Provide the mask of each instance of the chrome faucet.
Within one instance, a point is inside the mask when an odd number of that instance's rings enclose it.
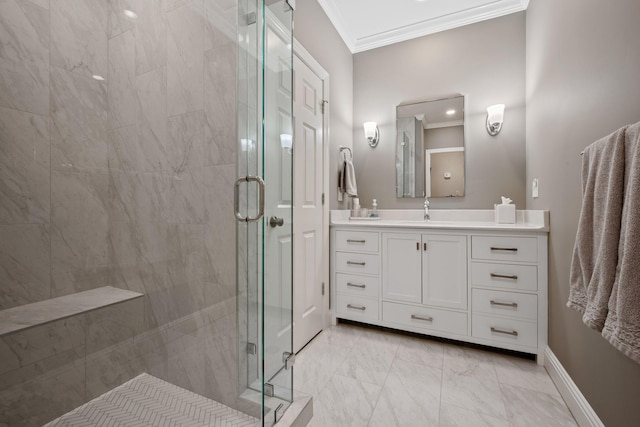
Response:
[[[429,209],[430,203],[428,199],[429,198],[425,198],[424,207],[424,220],[428,221],[429,219],[430,221],[430,216]]]

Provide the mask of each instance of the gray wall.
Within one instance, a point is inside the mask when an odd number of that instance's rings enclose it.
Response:
[[[549,334],[550,346],[606,426],[640,426],[640,408],[638,404],[640,377],[640,366],[616,350],[596,332],[586,327],[577,313],[565,307],[568,296],[569,269],[581,202],[580,170],[581,160],[579,153],[589,144],[622,126],[640,120],[640,101],[638,81],[640,74],[640,3],[636,0],[620,0],[607,5],[595,0],[537,0],[530,3],[527,15],[527,179],[540,178],[540,198],[528,200],[527,207],[531,209],[547,209],[551,211],[549,294]]]
[[[457,93],[466,95],[466,195],[462,198],[433,199],[432,208],[492,208],[502,195],[512,198],[518,207],[523,208],[525,203],[525,13],[523,12],[359,53],[354,56],[354,131],[353,135],[356,173],[361,204],[368,207],[372,198],[377,198],[379,208],[420,208],[424,202],[420,199],[397,199],[395,195],[395,107],[402,102],[417,101]],[[486,107],[497,103],[506,103],[505,122],[502,132],[496,137],[491,137],[485,130]],[[371,149],[364,138],[361,124],[366,121],[377,121],[382,138],[377,148]]]
[[[297,2],[294,17],[295,24],[294,36],[322,66],[330,75],[330,93],[329,116],[330,128],[329,139],[330,143],[329,160],[330,187],[328,197],[330,209],[338,209],[346,207],[346,203],[338,203],[337,198],[337,180],[340,145],[352,147],[353,113],[353,56],[316,0],[305,0]]]
[[[235,291],[235,224],[232,201],[236,158],[236,3],[219,0],[125,2],[139,15],[136,21],[123,15],[124,1],[33,1],[8,0],[0,2],[0,205],[0,310],[108,285],[144,293],[143,299],[47,325],[47,340],[34,329],[0,337],[0,425],[40,425],[144,371],[235,407],[238,396]],[[91,78],[93,74],[105,77],[101,82]]]

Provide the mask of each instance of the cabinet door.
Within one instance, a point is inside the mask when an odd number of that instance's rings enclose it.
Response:
[[[422,298],[421,279],[421,242],[419,233],[383,233],[383,248],[382,257],[383,263],[382,267],[383,277],[383,298],[393,300],[420,303]]]
[[[428,305],[459,309],[467,309],[467,236],[445,235],[436,235],[422,234],[422,290],[423,296],[422,303]]]

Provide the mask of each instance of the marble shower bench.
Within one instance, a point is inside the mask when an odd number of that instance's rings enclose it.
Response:
[[[0,337],[9,334],[55,321],[130,300],[143,297],[140,293],[108,286],[90,290],[11,308],[0,311]]]

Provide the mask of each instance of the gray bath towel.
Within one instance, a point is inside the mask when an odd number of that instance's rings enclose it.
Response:
[[[583,314],[583,322],[592,328],[601,331],[607,316],[609,299],[613,288],[617,265],[624,189],[625,135],[625,127],[585,148],[582,161],[582,181],[583,199],[570,273],[570,293],[567,305]]]
[[[640,363],[640,122],[628,127],[625,134],[626,138],[625,149],[625,182],[624,203],[622,213],[617,272],[610,300],[608,306],[609,310],[602,334],[611,344],[633,360]]]

